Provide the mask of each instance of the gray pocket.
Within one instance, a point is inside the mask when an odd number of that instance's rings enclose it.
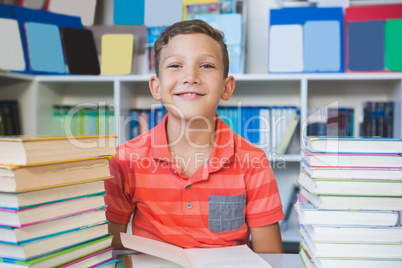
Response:
[[[243,195],[230,196],[214,195],[210,195],[209,202],[209,209],[208,220],[209,228],[212,232],[219,233],[226,232],[238,229],[244,224],[245,220],[244,210],[245,206],[245,194],[241,194]]]

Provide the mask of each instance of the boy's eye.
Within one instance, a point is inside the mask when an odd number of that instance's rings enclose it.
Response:
[[[172,64],[168,65],[168,68],[180,68],[180,65],[178,64]]]
[[[203,68],[214,68],[214,66],[210,64],[204,64],[200,67]]]

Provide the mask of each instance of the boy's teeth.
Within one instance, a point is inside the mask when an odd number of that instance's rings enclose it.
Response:
[[[184,95],[196,95],[198,94],[192,93],[184,93]]]

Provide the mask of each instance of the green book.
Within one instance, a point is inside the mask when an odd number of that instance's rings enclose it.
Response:
[[[105,248],[110,247],[113,236],[110,235],[105,237],[87,242],[79,245],[75,246],[51,253],[47,255],[31,259],[26,261],[9,259],[5,258],[0,258],[0,263],[7,263],[8,267],[19,267],[23,268],[28,267],[53,267],[58,265],[64,263],[83,257]]]
[[[387,69],[391,71],[402,71],[402,33],[401,35],[402,29],[402,19],[395,19],[393,20],[389,20],[385,22],[385,64]]]

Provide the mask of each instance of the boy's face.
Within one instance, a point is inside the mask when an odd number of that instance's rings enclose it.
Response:
[[[159,77],[152,77],[149,83],[152,94],[156,100],[162,100],[170,114],[189,120],[195,116],[202,116],[208,119],[212,119],[215,115],[217,107],[221,98],[225,100],[229,99],[234,89],[234,77],[223,78],[223,72],[224,68],[222,60],[221,49],[218,42],[204,34],[196,33],[194,34],[183,34],[173,37],[161,53],[159,68]]]

